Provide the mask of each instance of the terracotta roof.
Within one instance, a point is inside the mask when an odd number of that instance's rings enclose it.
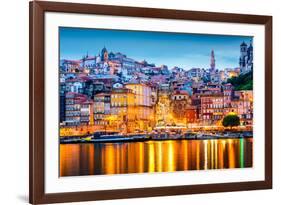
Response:
[[[187,92],[183,90],[178,90],[174,92],[173,95],[178,95],[176,94],[183,95],[189,95],[188,92]]]
[[[110,96],[110,94],[108,93],[100,93],[98,94],[94,95],[96,96]]]
[[[223,97],[224,96],[223,93],[215,93],[211,94],[207,93],[209,94],[203,94],[199,95],[202,97],[200,98],[205,97]]]
[[[125,88],[116,88],[112,90],[112,93],[125,93],[130,92],[131,94],[132,90],[131,89]]]
[[[66,97],[69,96],[73,95],[75,99],[76,98],[83,98],[87,99],[87,95],[81,94],[82,93],[71,92],[67,92],[66,95]]]

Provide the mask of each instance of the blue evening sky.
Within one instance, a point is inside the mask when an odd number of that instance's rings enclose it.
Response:
[[[96,55],[100,53],[101,49],[105,46],[109,52],[120,52],[127,55],[127,57],[140,61],[144,59],[150,63],[154,63],[158,66],[164,64],[169,66],[169,68],[176,66],[188,69],[193,67],[206,68],[210,68],[210,54],[212,49],[215,51],[216,68],[221,69],[238,67],[240,52],[240,45],[244,40],[248,45],[252,37],[245,36],[236,36],[196,34],[189,34],[157,32],[131,31],[115,30],[90,29],[82,28],[71,28],[61,27],[59,31],[60,39],[60,59],[80,59],[88,52],[90,56]]]

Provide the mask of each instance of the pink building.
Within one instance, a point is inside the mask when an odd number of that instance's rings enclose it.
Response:
[[[202,119],[204,123],[213,123],[222,119],[224,115],[224,98],[223,94],[208,94],[204,95],[201,95],[201,119]]]

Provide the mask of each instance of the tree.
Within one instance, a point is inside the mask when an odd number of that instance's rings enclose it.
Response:
[[[250,72],[243,74],[238,75],[240,76],[229,78],[227,81],[227,82],[232,84],[233,85],[235,90],[253,90],[253,71],[248,71]]]
[[[228,127],[233,128],[231,127],[240,125],[240,118],[235,114],[230,114],[228,115],[223,118],[223,122],[222,123],[224,127]]]

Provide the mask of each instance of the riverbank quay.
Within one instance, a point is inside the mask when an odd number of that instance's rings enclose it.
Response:
[[[243,132],[227,133],[195,133],[191,132],[183,134],[170,134],[166,133],[154,134],[126,134],[128,135],[122,134],[107,134],[93,135],[60,137],[60,144],[83,143],[109,143],[120,142],[118,143],[127,142],[134,142],[153,141],[176,140],[195,140],[226,139],[249,138],[253,138],[253,133],[249,131]]]

